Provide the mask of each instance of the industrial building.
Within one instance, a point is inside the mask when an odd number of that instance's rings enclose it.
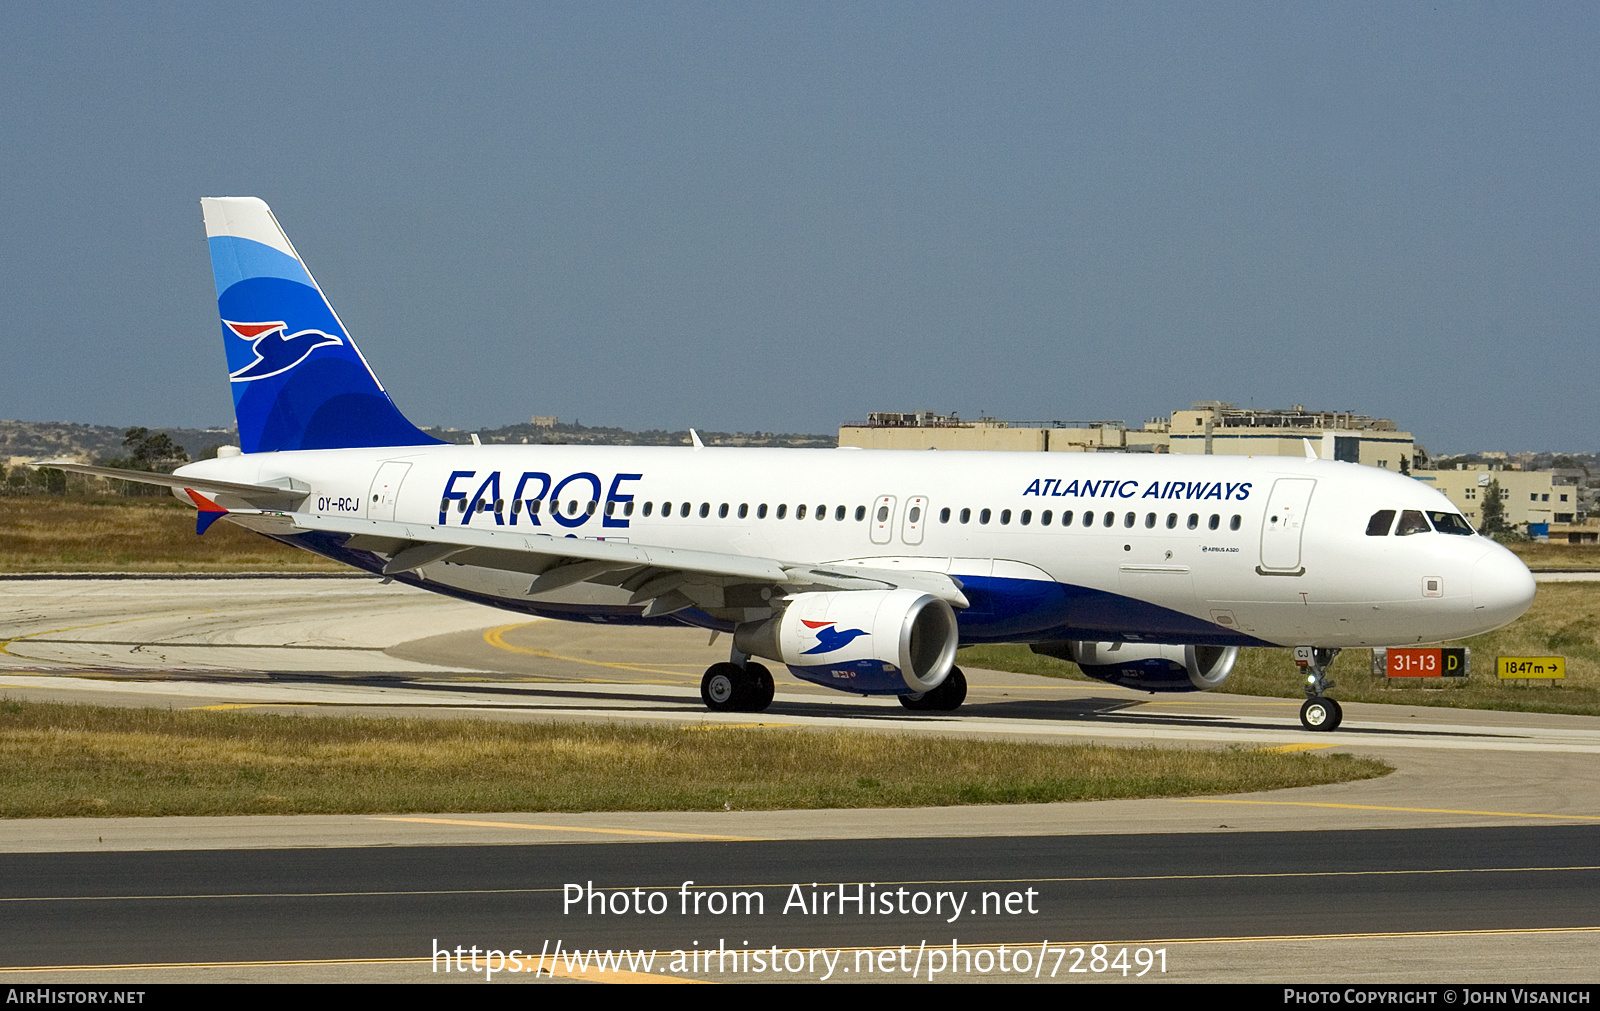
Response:
[[[875,412],[862,422],[847,422],[839,430],[839,446],[884,449],[1002,450],[1060,452],[1134,452],[1302,456],[1308,439],[1320,457],[1409,472],[1416,463],[1417,448],[1410,433],[1399,431],[1393,421],[1342,412],[1314,412],[1301,406],[1280,410],[1245,409],[1222,401],[1200,401],[1165,418],[1156,418],[1135,429],[1120,421],[1005,421],[987,417],[965,422],[956,414]]]

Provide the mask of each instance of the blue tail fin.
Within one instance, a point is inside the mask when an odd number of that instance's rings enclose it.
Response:
[[[429,445],[439,442],[419,430],[402,416],[360,353],[267,206],[257,198],[203,198],[202,206],[213,267],[241,447],[246,453],[286,450]]]

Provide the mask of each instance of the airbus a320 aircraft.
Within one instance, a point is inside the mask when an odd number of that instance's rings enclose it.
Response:
[[[164,485],[199,508],[198,532],[221,517],[282,542],[424,589],[530,615],[605,623],[686,625],[732,633],[731,659],[705,671],[701,696],[711,710],[761,711],[773,700],[774,679],[756,657],[781,663],[802,680],[861,695],[896,695],[908,709],[954,711],[967,694],[955,650],[972,643],[1025,643],[1107,682],[1153,692],[1198,691],[1222,684],[1242,646],[1307,647],[1305,727],[1331,731],[1342,719],[1326,669],[1341,647],[1405,646],[1470,636],[1510,623],[1530,606],[1536,585],[1527,569],[1507,549],[1475,533],[1447,498],[1407,477],[1371,467],[1309,458],[758,449],[615,447],[443,444],[414,427],[396,408],[265,203],[252,197],[202,200],[241,445],[166,476],[53,461],[61,469]]]

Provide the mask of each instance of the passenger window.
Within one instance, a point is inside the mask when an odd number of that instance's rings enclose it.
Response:
[[[817,520],[821,521],[826,519],[827,515],[827,507],[824,505],[817,505],[815,512],[815,516]]]
[[[1087,528],[1093,526],[1095,521],[1095,513],[1092,511],[1086,511],[1083,515],[1082,525]]]
[[[643,508],[643,517],[649,517],[652,515],[653,507],[653,502],[645,501]]]
[[[1175,529],[1178,521],[1178,515],[1175,513],[1169,513],[1165,524],[1167,529]]]
[[[804,503],[797,506],[795,513],[795,518],[798,520],[805,520],[807,513],[807,507]]]
[[[747,517],[749,508],[747,503],[741,503],[738,509],[738,518],[743,519]]]
[[[1220,525],[1220,516],[1217,514],[1211,514],[1208,524],[1208,529],[1213,531],[1218,529]]]
[[[866,506],[857,506],[854,514],[856,522],[864,521],[866,513]]]
[[[971,517],[971,512],[970,508],[963,508],[960,513],[960,523],[965,524],[969,522]]]
[[[787,504],[781,504],[777,507],[776,514],[776,519],[781,520],[785,519],[787,511]]]
[[[1011,510],[1007,509],[1002,511],[1000,517],[1000,521],[1002,525],[1009,525],[1012,515]]]
[[[458,501],[458,513],[465,514],[467,507],[467,502],[464,498]]]
[[[1374,513],[1370,519],[1366,529],[1366,536],[1387,536],[1391,530],[1396,514],[1396,510],[1381,510]]]
[[[702,503],[699,508],[699,518],[708,518],[710,508],[709,503]]]
[[[835,508],[835,521],[843,521],[846,516],[846,507],[841,505]]]
[[[1061,521],[1061,525],[1065,527],[1072,524],[1074,517],[1074,512],[1070,510],[1067,510],[1062,512]]]
[[[1032,514],[1030,510],[1023,510],[1019,519],[1022,526],[1030,525],[1032,518]]]
[[[632,500],[624,504],[624,516],[629,517],[633,516],[635,503]]]
[[[1045,510],[1041,515],[1040,521],[1042,526],[1048,526],[1052,523],[1053,513],[1051,510]]]
[[[763,503],[758,505],[756,514],[758,519],[766,519],[768,508],[767,504]]]
[[[1466,520],[1458,514],[1443,512],[1430,511],[1427,515],[1432,520],[1434,528],[1441,533],[1454,535],[1471,536],[1475,533]]]
[[[909,510],[908,517],[908,521],[913,524],[920,522],[921,518],[921,508],[914,506]]]
[[[945,507],[941,509],[940,516],[940,523],[948,523],[951,517],[951,511],[949,507]]]
[[[605,514],[608,516],[614,516],[616,501],[607,501],[605,509]]]
[[[690,502],[684,501],[686,502],[681,503],[679,511],[680,518],[686,518],[690,515],[691,506]]]
[[[722,503],[719,507],[718,513],[719,519],[726,519],[729,512],[729,503]]]
[[[1103,519],[1103,526],[1109,528],[1114,525],[1115,515],[1112,511],[1105,511]]]
[[[1130,511],[1125,514],[1124,521],[1124,526],[1127,528],[1131,528],[1135,525],[1136,519],[1136,514]]]
[[[1241,528],[1242,517],[1236,514],[1231,517],[1229,528],[1232,531],[1237,531]]]
[[[1395,533],[1396,536],[1405,536],[1432,531],[1422,512],[1415,510],[1405,510],[1401,514]]]
[[[1152,512],[1147,514],[1145,521],[1145,527],[1148,529],[1152,529],[1156,526],[1157,518],[1155,513]]]
[[[877,511],[876,516],[876,521],[879,523],[883,523],[887,521],[889,517],[889,508],[886,506],[880,506]]]
[[[528,503],[528,511],[530,515],[538,515],[541,510],[541,504],[542,500],[533,500]]]
[[[990,509],[984,507],[979,514],[979,520],[980,524],[985,524],[989,523],[992,514]]]
[[[1187,521],[1187,529],[1194,530],[1198,528],[1199,520],[1198,514],[1190,514]]]

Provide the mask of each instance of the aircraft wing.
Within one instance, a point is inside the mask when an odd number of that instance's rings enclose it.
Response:
[[[767,588],[783,591],[913,588],[937,596],[960,608],[969,605],[957,582],[945,573],[929,571],[889,571],[856,566],[803,563],[754,556],[656,546],[617,540],[603,540],[292,512],[269,514],[289,521],[296,529],[349,535],[346,547],[374,552],[388,559],[381,571],[390,576],[444,561],[530,574],[529,595],[547,592],[584,581],[620,587],[631,592],[630,604],[646,603],[645,617],[666,614],[692,606],[711,611],[763,606],[765,599],[749,591]]]
[[[259,508],[295,506],[309,494],[309,486],[287,479],[267,484],[252,484],[91,465],[70,461],[51,460],[31,463],[31,467],[56,469],[98,477],[167,487],[176,491],[192,490],[210,495],[236,496]]]

